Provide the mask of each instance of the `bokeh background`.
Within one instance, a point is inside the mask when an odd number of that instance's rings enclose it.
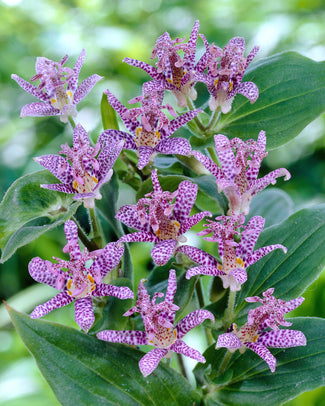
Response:
[[[56,118],[19,118],[20,109],[25,104],[32,102],[34,98],[23,91],[10,78],[11,73],[16,73],[27,80],[34,75],[35,56],[44,56],[58,61],[66,54],[71,55],[67,65],[72,67],[82,48],[87,50],[86,61],[81,72],[81,80],[94,73],[105,76],[80,105],[80,121],[89,130],[99,135],[101,128],[99,110],[102,91],[108,88],[124,102],[139,94],[143,82],[150,79],[145,73],[121,62],[126,55],[150,63],[151,51],[158,36],[167,30],[172,38],[188,36],[195,20],[200,19],[200,32],[204,33],[208,40],[222,47],[234,36],[245,37],[248,51],[255,45],[261,46],[257,59],[290,49],[318,61],[325,60],[325,0],[274,0],[270,2],[254,0],[110,0],[0,0],[0,198],[16,178],[41,168],[30,158],[51,152],[57,153],[57,146],[71,139],[70,130]],[[296,209],[325,201],[325,116],[322,115],[305,129],[296,139],[279,149],[270,152],[265,161],[263,170],[269,171],[279,167],[287,167],[292,175],[292,181],[279,185],[290,194]],[[36,365],[10,324],[5,309],[0,306],[0,406],[59,406],[53,394],[39,372]],[[34,243],[22,248],[0,268],[0,296],[18,310],[30,312],[35,305],[44,302],[51,294],[46,287],[34,284],[27,271],[27,263],[36,255],[47,258],[60,255],[64,243],[62,227],[48,233]],[[305,291],[306,302],[296,311],[296,315],[325,317],[325,273]],[[286,406],[324,405],[324,388],[303,394],[290,402]],[[70,308],[49,314],[48,319],[75,326]],[[133,260],[142,267],[144,260],[138,250],[132,249]],[[121,203],[129,196],[127,188],[121,195]],[[199,48],[204,46],[199,39]]]

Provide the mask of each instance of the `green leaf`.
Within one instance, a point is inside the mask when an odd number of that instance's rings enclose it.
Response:
[[[222,115],[213,133],[221,133],[231,138],[238,137],[244,140],[251,139],[257,139],[258,133],[262,130],[266,131],[267,141],[267,149],[273,149],[288,142],[295,137],[311,122],[325,110],[325,62],[316,62],[294,52],[285,52],[259,60],[250,66],[243,78],[243,82],[252,81],[259,87],[259,99],[252,105],[248,99],[240,95],[236,96],[231,110],[228,114]]]
[[[210,391],[207,395],[204,402],[206,406],[218,405],[247,406],[264,404],[269,406],[282,404],[304,392],[323,386],[325,373],[325,320],[318,318],[296,318],[289,320],[293,323],[292,329],[303,331],[307,339],[307,345],[303,346],[285,349],[274,349],[270,350],[277,360],[276,371],[272,373],[265,362],[251,350],[247,349],[245,353],[241,355],[238,351],[233,354],[227,366],[225,374],[221,374],[219,379],[222,383],[222,376],[227,378],[227,374],[232,375],[229,371],[233,372],[231,379],[218,385],[209,385]],[[214,350],[214,345],[207,349],[204,354],[207,364],[198,364],[194,371],[199,384],[209,381],[218,382],[218,373],[227,349]]]
[[[114,129],[119,130],[119,127],[115,110],[113,108],[110,104],[107,99],[107,94],[103,93],[101,101],[101,114],[103,126],[104,130],[110,129]]]
[[[47,170],[44,170],[26,175],[16,180],[10,187],[6,193],[0,205],[0,247],[2,250],[1,262],[4,262],[11,257],[18,248],[31,242],[47,231],[54,228],[68,220],[76,211],[81,202],[74,202],[71,195],[41,188],[39,184],[46,184],[57,183],[57,179]]]
[[[247,304],[244,300],[246,297],[258,295],[259,296],[270,287],[275,287],[274,295],[278,298],[286,300],[292,299],[301,295],[304,291],[319,275],[325,266],[325,204],[320,205],[301,210],[295,213],[286,220],[279,224],[266,229],[262,232],[255,248],[279,243],[287,247],[288,252],[285,255],[281,250],[277,250],[261,259],[247,270],[248,279],[246,283],[242,285],[242,289],[238,293],[236,299],[237,306],[236,313],[241,312],[245,306],[245,314],[247,311]]]
[[[8,307],[10,315],[15,326],[24,343],[34,357],[43,375],[49,384],[60,403],[64,406],[76,405],[80,406],[99,405],[158,406],[169,406],[200,405],[198,394],[181,375],[168,367],[162,361],[154,372],[144,379],[138,367],[138,362],[144,354],[138,350],[125,345],[108,343],[102,341],[71,328],[54,323],[33,319]]]
[[[247,222],[251,217],[259,215],[265,218],[265,228],[279,223],[286,219],[293,211],[293,203],[289,195],[285,192],[280,189],[275,188],[271,188],[261,192],[254,196],[250,204],[250,212],[248,216],[245,217]]]

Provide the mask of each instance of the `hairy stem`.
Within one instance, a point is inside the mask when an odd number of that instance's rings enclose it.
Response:
[[[197,126],[201,133],[200,134],[200,135],[205,136],[205,128],[201,121],[200,120],[196,115],[193,119],[195,122]],[[196,109],[196,108],[192,100],[193,99],[187,98],[187,103],[188,109],[192,111]]]
[[[225,371],[227,366],[232,355],[233,354],[229,351],[227,351],[220,366],[219,373],[221,376]]]
[[[91,228],[91,240],[95,243],[98,248],[103,248],[105,244],[102,233],[101,227],[99,222],[94,208],[89,208],[89,213]]]
[[[72,116],[68,116],[68,120],[73,130],[74,130],[76,125]]]
[[[187,373],[185,367],[182,355],[178,353],[177,354],[176,352],[177,358],[181,372],[183,376],[187,379],[188,379]]]
[[[205,131],[209,131],[213,132],[219,119],[221,112],[220,107],[218,107],[212,114],[210,118],[210,120],[208,124],[204,129]]]
[[[235,304],[236,295],[236,291],[230,291],[228,299],[228,305],[225,311],[224,316],[224,321],[226,325],[230,324],[233,320],[233,316]]]

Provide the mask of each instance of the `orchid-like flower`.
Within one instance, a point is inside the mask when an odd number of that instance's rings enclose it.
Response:
[[[77,115],[76,106],[91,90],[94,86],[102,77],[96,74],[94,74],[87,78],[78,86],[78,82],[79,74],[85,58],[85,51],[83,48],[73,69],[64,66],[68,58],[68,55],[64,56],[58,63],[44,57],[38,57],[36,60],[36,75],[31,78],[31,81],[41,80],[39,86],[35,86],[15,74],[11,76],[18,84],[23,89],[34,96],[41,101],[25,105],[21,111],[21,117],[30,116],[54,116],[59,115],[62,122],[67,122],[69,116],[73,117]]]
[[[124,59],[125,62],[132,66],[138,67],[146,72],[153,78],[155,82],[161,85],[165,89],[172,91],[176,98],[179,106],[186,107],[188,97],[195,101],[197,94],[193,86],[198,80],[197,75],[201,73],[205,70],[209,54],[205,53],[195,65],[196,45],[199,27],[199,21],[196,21],[191,32],[188,43],[184,43],[185,38],[177,38],[172,41],[168,32],[166,32],[157,39],[151,58],[159,57],[155,67],[138,60],[127,58]],[[183,57],[180,56],[179,51],[183,52]]]
[[[198,310],[190,313],[182,319],[174,327],[175,311],[180,308],[173,303],[174,297],[177,287],[176,274],[174,270],[170,270],[167,289],[164,300],[156,304],[156,299],[165,296],[160,292],[156,292],[151,300],[149,295],[143,283],[145,280],[140,281],[138,289],[138,298],[135,306],[125,313],[124,316],[129,316],[136,312],[141,313],[145,331],[126,331],[106,330],[97,334],[97,338],[110,342],[123,343],[133,345],[153,345],[156,347],[142,357],[139,363],[140,371],[145,377],[152,373],[157,367],[162,358],[167,356],[173,352],[182,354],[203,363],[206,362],[204,357],[195,349],[188,346],[182,339],[184,335],[195,327],[201,324],[204,320],[209,319],[214,323],[214,316],[208,310]]]
[[[74,194],[73,199],[83,201],[85,207],[90,208],[94,208],[94,200],[102,197],[99,190],[101,186],[109,181],[113,173],[112,168],[122,149],[123,145],[123,141],[106,145],[101,147],[99,142],[93,147],[90,146],[87,133],[79,123],[74,129],[73,144],[72,148],[66,144],[61,146],[62,150],[58,153],[61,155],[46,155],[39,157],[33,159],[47,169],[62,183],[58,184],[42,184],[41,187],[65,193]]]
[[[36,307],[31,314],[31,318],[39,318],[44,316],[53,310],[67,305],[75,300],[75,319],[77,323],[83,330],[88,331],[93,324],[95,319],[93,310],[92,297],[114,296],[121,299],[133,298],[135,294],[127,287],[120,287],[102,283],[102,279],[119,264],[125,248],[121,244],[115,243],[110,243],[106,245],[104,249],[89,252],[85,249],[82,253],[78,242],[78,230],[76,224],[70,220],[65,223],[64,228],[67,241],[67,245],[63,248],[63,252],[70,254],[70,261],[54,258],[57,262],[56,264],[38,257],[33,258],[29,264],[29,271],[32,278],[38,282],[46,284],[60,291],[57,295],[45,303]],[[90,266],[88,262],[93,262]]]
[[[243,226],[244,216],[239,216],[233,215],[232,217],[222,216],[215,219],[220,221],[216,221],[206,220],[210,223],[205,225],[206,229],[197,234],[203,236],[213,233],[212,237],[204,237],[205,240],[218,243],[219,254],[221,263],[211,255],[200,249],[184,245],[177,248],[177,252],[182,252],[199,265],[188,270],[185,277],[189,280],[192,276],[201,275],[219,276],[222,280],[224,289],[230,287],[230,291],[236,291],[241,289],[241,285],[247,280],[247,268],[269,253],[276,249],[282,249],[286,254],[287,250],[283,245],[278,244],[262,247],[254,251],[254,247],[264,226],[265,220],[259,216],[252,217],[249,221],[246,226]],[[236,237],[240,234],[240,239],[238,243]],[[243,228],[241,234],[237,228]]]
[[[99,137],[100,142],[106,144],[115,143],[125,139],[124,149],[134,150],[137,151],[139,157],[138,164],[139,169],[143,169],[150,161],[152,161],[157,153],[188,155],[191,153],[191,146],[187,139],[182,138],[170,137],[174,132],[195,117],[200,110],[189,111],[170,121],[161,111],[165,107],[174,115],[176,114],[169,105],[162,106],[162,97],[161,86],[156,86],[155,82],[147,82],[144,87],[143,95],[133,99],[129,102],[142,101],[142,107],[128,110],[109,90],[105,91],[109,102],[119,115],[130,133],[112,129],[105,130]]]
[[[265,151],[266,143],[265,131],[260,131],[257,141],[249,140],[245,142],[238,138],[234,138],[230,140],[225,136],[221,134],[215,135],[215,148],[220,162],[221,168],[207,156],[198,151],[192,151],[192,155],[206,167],[216,179],[219,192],[223,191],[229,202],[229,209],[228,213],[243,214],[248,214],[250,202],[252,197],[264,189],[270,184],[275,184],[278,177],[284,176],[284,180],[289,180],[291,176],[287,169],[283,168],[277,169],[264,176],[263,178],[257,179],[258,174],[263,158],[268,155]]]
[[[140,231],[134,233],[128,234],[120,238],[119,242],[135,242],[139,241],[155,243],[155,247],[151,251],[152,258],[157,265],[165,265],[173,255],[177,247],[180,242],[185,242],[186,238],[183,234],[200,221],[206,216],[211,216],[211,213],[207,211],[198,213],[190,217],[190,213],[193,205],[196,199],[198,186],[189,181],[182,181],[176,191],[172,193],[167,191],[163,191],[158,180],[157,170],[153,170],[151,176],[154,191],[138,201],[136,205],[125,205],[120,207],[115,217],[130,228],[135,229]]]
[[[229,112],[235,95],[239,93],[246,97],[253,103],[257,100],[259,93],[257,86],[252,82],[242,82],[243,76],[248,66],[258,52],[259,49],[256,45],[246,58],[244,57],[245,47],[245,42],[244,38],[238,37],[232,38],[226,46],[222,49],[214,44],[210,46],[204,36],[201,35],[206,47],[207,69],[207,74],[200,75],[200,81],[205,82],[210,95],[209,107],[213,111],[220,107],[221,112],[225,114]]]
[[[227,333],[219,335],[216,348],[225,347],[229,349],[232,353],[238,348],[241,354],[248,348],[255,352],[259,356],[267,363],[273,373],[276,367],[276,359],[267,348],[287,348],[306,345],[306,336],[300,331],[285,329],[279,329],[278,325],[288,326],[293,324],[286,321],[283,316],[296,308],[303,302],[304,298],[300,297],[287,302],[277,299],[273,295],[274,289],[270,287],[263,295],[263,300],[257,296],[246,298],[246,302],[260,302],[261,306],[248,312],[248,322],[238,330],[236,325],[233,323]]]

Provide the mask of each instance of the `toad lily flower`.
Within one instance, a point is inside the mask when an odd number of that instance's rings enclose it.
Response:
[[[203,363],[205,362],[205,358],[195,349],[188,346],[182,339],[184,335],[195,327],[201,324],[204,320],[209,319],[214,323],[214,316],[208,310],[198,310],[190,313],[182,319],[174,327],[175,311],[179,309],[173,302],[177,286],[176,274],[174,270],[170,270],[167,289],[164,301],[156,303],[156,299],[164,296],[161,292],[156,292],[151,300],[149,295],[143,283],[145,280],[140,280],[138,291],[138,298],[136,302],[136,306],[127,311],[123,316],[129,316],[136,312],[141,313],[145,331],[126,331],[106,330],[97,334],[97,338],[110,342],[123,343],[133,345],[148,345],[152,344],[156,347],[142,357],[139,363],[140,371],[145,377],[152,373],[157,367],[161,359],[167,356],[173,352],[182,354]]]
[[[238,349],[242,354],[248,348],[255,352],[259,356],[267,363],[273,373],[276,367],[276,359],[267,348],[287,348],[306,345],[306,339],[303,333],[299,331],[286,329],[279,329],[278,325],[290,326],[293,323],[285,322],[283,315],[295,309],[303,302],[304,298],[300,297],[287,302],[277,299],[272,295],[275,289],[271,288],[263,293],[264,299],[257,297],[246,298],[246,302],[262,302],[261,306],[249,312],[248,317],[248,322],[238,330],[235,324],[231,326],[227,333],[219,335],[216,348],[225,347],[232,352]],[[265,330],[270,327],[272,330]]]
[[[69,116],[76,116],[76,106],[90,91],[94,86],[102,77],[96,74],[92,75],[86,79],[78,86],[78,77],[85,58],[85,51],[83,48],[73,69],[64,66],[68,58],[68,55],[64,56],[60,62],[55,62],[44,57],[38,57],[36,61],[36,75],[31,78],[32,82],[40,79],[40,85],[36,87],[15,74],[11,76],[18,84],[23,89],[34,96],[41,101],[32,103],[24,106],[21,111],[21,117],[30,116],[47,116],[60,115],[61,122],[67,122]]]
[[[125,57],[124,61],[130,65],[137,67],[145,71],[153,78],[155,82],[162,84],[163,88],[171,90],[177,99],[178,105],[186,108],[188,96],[194,101],[197,96],[194,86],[197,81],[197,75],[203,72],[207,64],[208,54],[205,54],[195,65],[196,45],[199,27],[199,21],[195,21],[188,43],[184,43],[185,38],[177,38],[172,41],[168,32],[166,32],[157,39],[151,58],[159,57],[155,67],[141,61]],[[184,56],[182,59],[178,51],[183,51]]]
[[[221,222],[208,220],[209,224],[205,225],[207,229],[197,234],[202,236],[213,233],[212,237],[204,237],[209,241],[218,242],[218,246],[221,263],[212,256],[197,248],[184,245],[178,248],[176,252],[181,252],[200,265],[189,269],[186,274],[187,279],[199,274],[204,275],[219,276],[222,280],[224,289],[230,287],[230,291],[236,291],[241,289],[241,285],[247,280],[247,268],[269,253],[276,249],[281,249],[286,253],[286,249],[283,245],[278,244],[262,247],[254,251],[254,247],[261,232],[264,226],[265,220],[259,216],[252,217],[242,231],[238,244],[235,240],[235,236],[239,234],[237,230],[243,224],[244,216],[234,216],[231,217],[223,216],[215,218]]]
[[[116,144],[106,145],[102,147],[98,142],[94,147],[90,146],[87,133],[81,125],[77,124],[74,130],[73,141],[73,147],[71,148],[66,144],[61,146],[62,150],[58,153],[61,155],[45,155],[33,159],[38,163],[50,171],[62,184],[42,184],[41,187],[66,193],[74,194],[73,199],[83,201],[85,207],[90,208],[94,208],[94,200],[102,197],[99,191],[100,187],[105,183],[109,181],[113,173],[112,168],[122,149],[123,140]],[[64,155],[65,157],[59,156]]]
[[[250,202],[253,196],[260,192],[270,184],[275,184],[278,177],[284,176],[284,180],[290,179],[291,175],[284,167],[273,171],[261,178],[257,179],[258,174],[263,158],[268,155],[265,151],[266,143],[265,131],[260,131],[257,141],[251,140],[244,142],[238,138],[234,138],[230,140],[225,136],[221,134],[215,135],[215,147],[221,166],[221,168],[215,163],[210,158],[198,151],[192,151],[192,155],[204,165],[215,177],[219,192],[223,191],[229,202],[229,209],[228,213],[243,214],[248,214]]]
[[[37,282],[44,283],[59,290],[58,294],[47,302],[36,307],[31,314],[31,318],[39,318],[44,316],[53,310],[67,305],[75,300],[75,318],[77,323],[83,330],[88,331],[91,327],[95,320],[92,303],[92,297],[113,296],[123,299],[133,298],[133,292],[127,287],[119,287],[102,283],[102,279],[113,269],[118,265],[125,249],[117,243],[110,243],[106,245],[104,249],[89,252],[85,249],[82,254],[78,242],[78,232],[76,224],[70,220],[65,223],[64,229],[68,244],[63,248],[63,252],[70,254],[70,261],[54,258],[57,262],[56,264],[38,257],[33,258],[29,264],[29,270],[30,274]],[[88,265],[89,261],[93,261],[90,267]]]
[[[170,138],[173,133],[192,119],[198,114],[200,110],[189,111],[174,119],[169,121],[166,116],[161,114],[161,109],[165,107],[161,103],[161,88],[159,86],[150,93],[145,90],[143,98],[140,96],[143,105],[142,107],[128,110],[109,90],[105,91],[109,102],[119,115],[130,133],[112,129],[108,129],[101,134],[99,138],[100,143],[109,144],[123,140],[125,140],[124,149],[128,149],[137,151],[139,158],[138,165],[139,169],[143,169],[154,157],[157,153],[168,154],[172,154],[189,155],[191,151],[191,145],[186,139],[180,138]],[[169,105],[166,108],[174,114]],[[133,98],[132,102],[137,100]],[[137,119],[140,115],[140,121]]]
[[[239,93],[246,97],[253,103],[257,100],[259,93],[257,86],[252,82],[242,82],[243,76],[249,64],[258,52],[259,48],[255,46],[246,58],[244,57],[245,47],[245,40],[240,37],[232,38],[226,46],[222,49],[212,44],[210,47],[203,35],[202,37],[206,45],[207,63],[208,73],[201,75],[201,81],[206,83],[208,90],[211,95],[209,106],[212,111],[216,110],[219,107],[224,114],[228,113],[231,109],[231,105],[235,95]]]
[[[151,177],[154,190],[138,201],[137,205],[125,205],[120,208],[117,213],[116,218],[129,227],[140,231],[128,234],[120,238],[119,242],[134,242],[139,241],[156,243],[151,252],[152,258],[157,265],[165,265],[173,255],[177,247],[179,242],[183,242],[187,239],[182,235],[206,216],[211,216],[210,212],[204,212],[198,213],[190,217],[191,210],[196,198],[198,187],[189,181],[182,181],[179,185],[178,189],[173,193],[161,190],[157,174],[157,170],[153,170]]]

